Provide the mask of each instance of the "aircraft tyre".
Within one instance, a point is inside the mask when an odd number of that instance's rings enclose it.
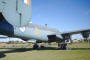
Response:
[[[66,49],[67,44],[58,44],[59,49],[63,50],[67,50]]]
[[[37,43],[36,42],[33,46],[33,49],[38,49],[39,47]]]
[[[40,48],[44,48],[46,47],[41,45]]]

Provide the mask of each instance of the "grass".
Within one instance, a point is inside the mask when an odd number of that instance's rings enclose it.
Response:
[[[90,48],[86,47],[87,44],[85,42],[83,45],[81,44],[76,44],[76,43],[72,45],[71,43],[70,47],[74,47],[72,49],[74,50],[57,50],[53,49],[47,50],[49,49],[43,50],[39,50],[25,49],[18,49],[11,52],[8,51],[12,49],[0,49],[0,51],[4,51],[6,56],[2,58],[0,58],[0,60],[89,60],[90,58]],[[79,47],[79,45],[82,45],[82,46]],[[74,46],[77,45],[76,47]],[[5,52],[6,51],[8,52]]]
[[[7,53],[5,58],[1,58],[0,60],[86,60],[90,59],[90,53],[89,55],[90,51],[90,50],[73,50],[67,51],[63,50],[65,51],[61,50],[35,50],[31,51],[21,52],[11,53]]]

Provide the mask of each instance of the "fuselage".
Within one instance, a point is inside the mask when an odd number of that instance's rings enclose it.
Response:
[[[5,35],[11,37],[17,37],[27,41],[27,40],[34,39],[36,40],[47,41],[51,39],[53,42],[52,38],[53,36],[48,39],[48,35],[53,35],[56,35],[53,37],[57,38],[56,37],[57,34],[57,37],[61,38],[60,33],[58,30],[50,28],[44,26],[43,28],[43,26],[39,26],[32,24],[28,23],[31,21],[31,0],[27,6],[27,3],[23,0],[0,0],[0,34]]]
[[[53,28],[49,28],[47,27],[34,24],[29,24],[21,27],[15,26],[12,25],[5,20],[4,20],[0,22],[0,32],[3,36],[4,35],[11,37],[15,37],[20,38],[26,41],[31,39],[43,41],[48,41],[48,37],[46,36],[51,35],[56,35],[61,38],[63,37],[60,36],[60,32],[57,30]]]
[[[48,41],[48,37],[46,36],[51,35],[60,35],[60,32],[57,30],[50,28],[41,26],[33,25],[35,24],[30,24],[25,26],[19,27],[14,27],[14,35],[18,37],[21,37],[23,40],[23,38],[27,38],[28,40],[33,39],[44,41]],[[61,36],[60,37],[61,39]]]

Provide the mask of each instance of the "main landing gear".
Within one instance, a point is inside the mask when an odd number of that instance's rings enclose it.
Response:
[[[66,50],[67,48],[67,43],[58,43],[58,49],[62,50]],[[33,45],[33,49],[42,49],[46,47],[42,44],[38,45],[40,44],[36,43]]]
[[[62,50],[66,50],[67,48],[67,44],[65,43],[58,43],[58,48]]]
[[[45,47],[44,44],[40,44],[40,45],[37,43],[36,42],[33,46],[33,50],[34,49],[44,48]]]
[[[33,49],[38,49],[39,47],[40,46],[36,43],[33,45]]]

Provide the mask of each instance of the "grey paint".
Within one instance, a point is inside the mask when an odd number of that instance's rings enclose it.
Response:
[[[20,26],[21,23],[21,26],[26,25],[31,19],[31,4],[27,6],[28,5],[24,4],[24,0],[4,0],[0,0],[0,10],[3,14],[5,18],[6,18],[8,22],[15,26]],[[15,2],[17,1],[18,3]],[[17,11],[16,9],[17,7]],[[21,13],[21,17],[20,15]],[[17,4],[17,5],[16,6],[16,4]],[[21,21],[21,22],[20,23],[20,21]]]
[[[5,22],[10,24],[7,24],[13,28],[9,31],[14,31],[13,36],[14,37],[18,37],[24,39],[22,38],[29,40],[31,39],[44,41],[48,41],[48,37],[46,36],[51,35],[57,35],[55,36],[61,38],[58,40],[63,39],[60,32],[57,30],[53,28],[49,28],[44,26],[45,27],[41,26],[40,26],[28,23],[31,21],[31,4],[27,6],[24,2],[24,0],[0,0],[0,11],[3,15],[5,18],[7,22]],[[67,32],[70,34],[75,34],[72,32]],[[79,31],[74,32],[77,33],[81,32],[82,31],[77,32]],[[61,34],[65,34],[67,33],[63,33]],[[0,31],[3,32],[5,31]],[[3,27],[3,24],[2,25]],[[90,29],[89,30],[90,32]]]

